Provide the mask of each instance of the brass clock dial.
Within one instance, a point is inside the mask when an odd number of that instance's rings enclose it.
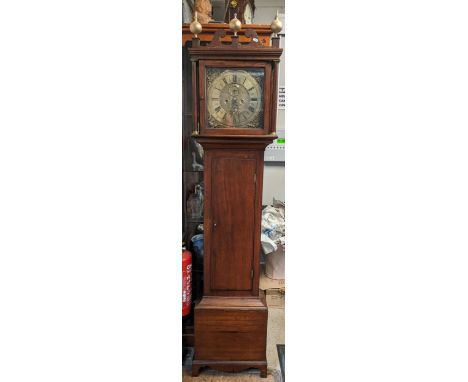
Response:
[[[215,128],[263,128],[263,99],[262,95],[263,81],[263,70],[255,69],[231,69],[209,68],[212,70],[208,72],[207,94],[208,127]]]

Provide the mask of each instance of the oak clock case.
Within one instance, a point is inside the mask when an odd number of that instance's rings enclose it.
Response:
[[[194,355],[192,363],[192,375],[197,376],[202,368],[209,367],[220,370],[234,372],[250,368],[258,368],[262,377],[267,376],[266,346],[268,310],[263,292],[259,289],[261,217],[264,149],[275,139],[278,64],[282,52],[278,38],[272,38],[272,46],[266,46],[260,43],[255,32],[251,30],[243,31],[244,44],[239,42],[239,36],[230,36],[221,30],[216,32],[211,43],[203,47],[197,38],[193,38],[192,47],[188,49],[192,65],[194,131],[193,137],[204,149],[204,266],[203,297],[194,308]]]

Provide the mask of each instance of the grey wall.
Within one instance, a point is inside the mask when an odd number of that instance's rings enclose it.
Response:
[[[254,21],[255,24],[271,24],[276,14],[276,10],[278,9],[280,13],[285,13],[285,4],[284,0],[256,0],[255,3],[256,8],[255,12]]]

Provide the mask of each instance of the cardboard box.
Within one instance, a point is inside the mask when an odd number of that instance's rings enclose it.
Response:
[[[284,288],[281,288],[277,289],[269,289],[265,290],[266,298],[266,302],[268,307],[276,308],[280,308],[284,309],[285,305],[285,290]]]
[[[260,276],[260,289],[265,291],[267,305],[268,307],[284,309],[285,305],[285,279],[272,279],[266,276],[265,272],[265,268],[266,267],[262,266]]]

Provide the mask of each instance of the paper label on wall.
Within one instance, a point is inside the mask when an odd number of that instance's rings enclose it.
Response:
[[[285,86],[279,86],[278,93],[278,109],[285,109]]]

